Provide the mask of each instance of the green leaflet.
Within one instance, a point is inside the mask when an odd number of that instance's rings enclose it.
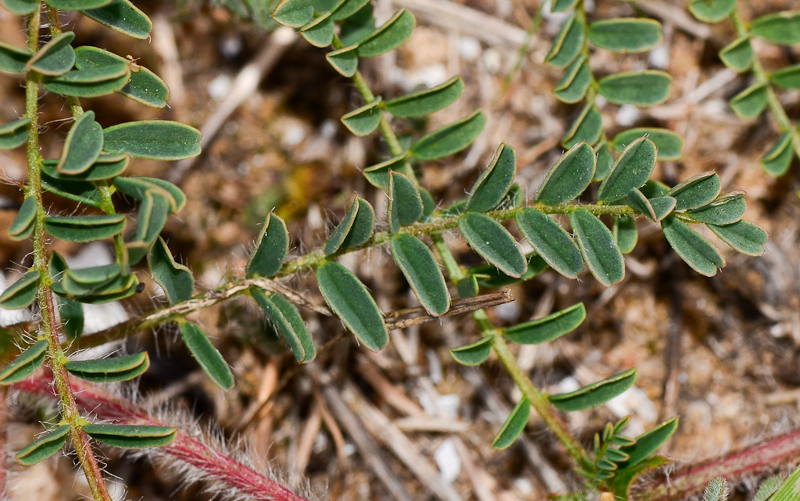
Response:
[[[513,182],[516,172],[516,150],[502,142],[498,147],[490,164],[481,174],[474,184],[468,195],[465,207],[466,211],[487,212],[498,206],[506,195]]]
[[[520,344],[539,344],[552,341],[576,329],[586,319],[586,310],[583,303],[578,303],[565,309],[542,318],[504,329],[503,334],[511,341]]]
[[[557,222],[542,212],[529,208],[524,208],[517,215],[515,219],[518,227],[526,239],[541,257],[557,272],[569,278],[576,278],[583,268],[583,263],[580,252],[570,236]]]
[[[178,213],[185,207],[186,201],[186,195],[175,185],[167,181],[158,178],[142,177],[126,177],[128,178],[116,177],[113,182],[114,186],[122,192],[142,202],[146,200],[148,192],[157,192],[162,194],[168,198],[170,205],[170,211],[173,213]]]
[[[120,268],[117,264],[117,275],[105,281],[94,283],[83,283],[75,281],[73,273],[85,270],[67,270],[63,275],[61,283],[65,295],[81,299],[88,296],[94,296],[113,295],[128,290],[133,283],[138,283],[134,275],[120,275]]]
[[[791,45],[800,43],[800,11],[784,11],[763,16],[756,19],[751,22],[751,29],[754,34],[772,43],[779,45]]]
[[[285,223],[282,218],[273,213],[269,213],[257,240],[256,246],[249,259],[245,270],[247,278],[251,278],[255,276],[270,277],[278,273],[287,255],[289,242],[289,236]]]
[[[638,240],[638,232],[635,220],[632,216],[626,215],[616,216],[613,219],[612,233],[615,241],[623,254],[628,254],[632,252],[635,247]]]
[[[45,217],[44,222],[45,230],[56,238],[72,242],[82,243],[109,238],[124,231],[126,219],[124,213],[115,215],[82,216],[62,217]]]
[[[555,85],[552,90],[556,98],[565,103],[576,103],[583,99],[592,81],[592,73],[588,65],[586,56],[579,56],[567,69],[562,77]]]
[[[65,445],[70,428],[70,425],[62,425],[42,436],[19,451],[15,456],[18,462],[26,466],[31,466],[40,462],[54,455]]]
[[[389,190],[389,176],[390,172],[395,171],[399,172],[410,178],[414,177],[413,171],[408,161],[409,152],[393,157],[382,162],[365,168],[362,172],[364,176],[372,185],[387,191]]]
[[[510,277],[502,272],[494,266],[489,264],[481,265],[467,269],[467,273],[473,276],[481,287],[494,288],[502,287],[529,280],[538,275],[548,267],[547,263],[534,251],[526,255],[527,267],[527,271],[520,277]]]
[[[130,162],[130,157],[126,155],[110,155],[101,153],[97,160],[85,172],[78,174],[62,174],[57,171],[57,166],[60,159],[52,159],[44,160],[42,167],[42,172],[49,177],[55,180],[72,181],[100,181],[114,178],[122,174],[127,168]]]
[[[56,76],[64,73],[68,71],[73,67],[75,60],[75,56],[74,51],[70,44],[74,39],[76,35],[72,32],[65,32],[54,37],[26,62],[26,67],[30,70],[48,76]]]
[[[373,7],[371,2],[367,2],[361,9],[349,17],[341,24],[339,34],[342,43],[345,47],[354,45],[357,55],[359,43],[371,34],[375,32],[376,22],[373,13]]]
[[[584,260],[597,280],[607,287],[622,280],[625,273],[625,264],[620,250],[610,230],[595,216],[584,209],[579,209],[570,213],[569,218]]]
[[[328,262],[317,268],[316,276],[321,293],[332,310],[343,322],[348,329],[370,350],[377,351],[385,347],[388,342],[388,334],[382,313],[366,288],[352,273],[339,263],[333,262]]]
[[[586,104],[563,138],[561,144],[567,148],[571,148],[577,144],[584,141],[590,144],[595,144],[601,136],[603,130],[602,117],[594,102],[591,102]]]
[[[392,256],[419,300],[421,305],[433,316],[440,316],[450,309],[450,298],[444,278],[433,254],[423,242],[414,236],[405,234],[400,234],[392,237],[390,244]]]
[[[797,497],[798,489],[800,486],[800,465],[795,470],[783,483],[780,487],[770,499],[770,501],[791,501]]]
[[[296,359],[300,363],[309,363],[316,357],[316,350],[311,337],[302,318],[293,306],[284,298],[277,294],[266,295],[261,289],[251,288],[251,295],[264,312],[268,320],[283,337],[289,346]]]
[[[19,309],[27,307],[33,302],[36,297],[38,284],[41,274],[38,270],[30,270],[22,277],[0,294],[0,307],[7,309]]]
[[[405,9],[401,9],[391,18],[386,23],[366,37],[359,41],[357,52],[359,57],[372,57],[380,55],[395,49],[407,40],[411,35],[416,25],[416,21],[412,13]]]
[[[35,372],[44,362],[48,345],[47,340],[39,340],[20,354],[10,363],[0,371],[0,385],[9,385],[20,381],[26,378]]]
[[[30,118],[23,118],[6,124],[0,125],[0,150],[12,149],[21,146],[27,141],[29,130]]]
[[[347,47],[327,53],[326,58],[330,65],[341,75],[349,78],[355,75],[358,65],[358,55],[357,53],[358,45],[352,45]]]
[[[409,117],[427,115],[448,107],[460,97],[464,88],[464,83],[460,76],[456,76],[442,84],[434,87],[407,94],[385,102],[384,106],[387,111],[394,116],[399,117]]]
[[[13,74],[24,73],[26,70],[26,64],[32,55],[28,50],[22,48],[18,48],[12,45],[0,42],[0,72],[12,73]]]
[[[364,136],[368,135],[377,129],[382,117],[380,105],[382,100],[382,97],[377,97],[375,100],[365,105],[342,116],[341,121],[352,133],[358,136]]]
[[[710,171],[693,176],[680,183],[668,191],[666,195],[673,197],[678,201],[674,210],[683,210],[696,208],[707,204],[714,200],[720,192],[721,186],[721,181],[718,175],[714,171]]]
[[[90,182],[80,181],[70,181],[52,178],[43,172],[42,175],[42,188],[49,192],[74,201],[99,208],[102,203],[101,196],[96,185]]]
[[[674,209],[677,202],[673,197],[659,197],[651,199],[647,199],[639,189],[635,189],[628,193],[627,204],[653,221],[658,222],[671,213]]]
[[[161,120],[147,120],[120,124],[104,129],[104,150],[111,153],[127,153],[135,157],[159,160],[178,160],[197,156],[200,152],[199,142],[201,138],[201,133],[192,127],[176,122]]]
[[[577,2],[577,0],[553,0],[551,7],[551,12],[564,12],[569,10],[573,8]]]
[[[132,355],[95,360],[79,361],[70,361],[63,365],[72,375],[90,382],[101,383],[128,381],[137,377],[144,373],[149,368],[150,362],[147,351]]]
[[[780,487],[784,480],[781,477],[776,475],[768,478],[762,482],[757,491],[751,501],[767,501]]]
[[[697,221],[703,223],[719,225],[725,225],[732,224],[741,220],[747,209],[747,205],[744,197],[746,193],[739,191],[722,195],[718,198],[709,204],[700,208],[687,211],[687,214]]]
[[[148,254],[148,266],[152,274],[154,279],[164,290],[171,305],[174,305],[191,298],[194,290],[194,280],[191,271],[185,266],[176,263],[167,246],[162,237],[157,237]]]
[[[672,217],[668,217],[661,222],[663,234],[675,252],[693,269],[700,274],[710,277],[716,275],[718,269],[725,266],[725,260],[714,246],[699,234],[684,223]]]
[[[126,85],[130,78],[130,74],[126,65],[122,74],[103,79],[106,75],[107,68],[76,70],[70,71],[57,77],[44,78],[44,88],[59,95],[90,98],[107,95],[120,90]]]
[[[101,7],[110,3],[112,0],[46,0],[48,5],[54,8],[62,10],[81,10]]]
[[[170,196],[165,190],[157,189],[151,189],[146,191],[144,200],[140,206],[139,213],[134,241],[139,241],[149,245],[153,243],[164,227],[168,218],[170,211]]]
[[[68,339],[73,340],[81,336],[83,332],[85,323],[84,318],[83,306],[80,302],[66,297],[58,297],[57,300],[63,329]]]
[[[596,158],[592,148],[587,142],[581,142],[574,146],[560,158],[558,162],[549,170],[544,180],[540,186],[534,198],[535,202],[551,205],[561,204],[574,199],[584,192],[594,178],[596,167]]]
[[[463,365],[470,366],[478,366],[487,360],[491,353],[494,335],[489,335],[469,344],[450,349],[449,352],[452,358],[457,362]]]
[[[658,160],[677,160],[682,157],[683,139],[680,135],[673,132],[667,129],[659,128],[635,128],[633,129],[628,129],[616,135],[612,141],[614,148],[617,152],[621,152],[630,144],[641,137],[645,137],[653,142],[657,148],[658,156]]]
[[[432,214],[436,211],[437,205],[429,191],[421,187],[418,187],[422,201],[423,205],[423,215],[421,219],[423,222],[428,220]]]
[[[33,13],[40,5],[37,0],[0,0],[0,5],[4,6],[11,13],[18,15],[27,15]]]
[[[602,181],[608,173],[613,165],[615,160],[611,152],[611,150],[607,142],[603,141],[597,144],[594,149],[596,157],[596,168],[594,180],[597,181]]]
[[[750,36],[746,35],[735,40],[723,48],[719,53],[719,57],[726,66],[732,70],[740,73],[748,70],[752,66],[754,59],[754,52],[750,40]]]
[[[108,66],[108,65],[125,64],[126,68],[130,66],[129,79],[125,85],[116,92],[142,104],[158,108],[164,107],[169,97],[169,89],[161,78],[147,68],[136,65],[132,67],[128,60],[110,52],[93,47],[88,46],[76,48],[76,68],[84,69]]]
[[[91,19],[112,29],[134,38],[143,39],[148,38],[153,25],[148,17],[128,0],[114,0],[109,4],[99,8],[81,11],[83,14]]]
[[[122,266],[115,264],[104,265],[79,269],[68,268],[64,273],[64,277],[79,284],[90,285],[102,285],[118,277],[122,271]]]
[[[218,350],[216,349],[208,338],[195,324],[187,322],[181,322],[180,327],[181,332],[184,342],[205,373],[209,376],[210,379],[223,389],[228,390],[234,386],[234,378],[229,366]]]
[[[777,85],[789,89],[800,89],[800,64],[795,64],[778,70],[770,74],[771,80]]]
[[[629,455],[629,459],[619,464],[618,466],[620,470],[632,467],[645,459],[656,451],[676,431],[678,424],[678,418],[674,417],[640,435],[635,438],[636,442],[631,445],[620,447],[620,451]]]
[[[689,4],[689,9],[694,16],[700,20],[707,23],[717,23],[726,19],[733,12],[736,7],[736,0],[691,0]]]
[[[769,236],[767,232],[759,226],[747,221],[740,221],[733,224],[722,226],[710,224],[706,226],[723,241],[738,252],[752,256],[761,256],[764,252],[763,246],[768,240]]]
[[[650,140],[646,138],[639,138],[628,145],[616,161],[598,189],[597,200],[605,202],[613,202],[626,196],[631,190],[642,187],[650,176],[655,166],[657,155],[656,145]]]
[[[96,114],[92,111],[87,111],[77,119],[69,131],[62,149],[61,156],[56,168],[60,174],[81,174],[90,168],[99,157],[103,147],[103,129],[94,119]]]
[[[388,214],[391,232],[398,232],[401,226],[407,226],[415,223],[422,217],[424,209],[421,196],[414,182],[404,175],[397,172],[391,172],[389,185]]]
[[[666,196],[670,190],[670,188],[662,182],[650,179],[639,189],[643,194],[650,199]]]
[[[344,0],[338,4],[332,12],[333,20],[337,21],[345,19],[351,16],[357,12],[367,4],[370,0]]]
[[[413,144],[410,150],[411,155],[422,161],[435,160],[458,152],[464,149],[472,143],[482,131],[486,124],[486,116],[479,110],[475,110],[473,113],[457,121],[444,126],[428,134]]]
[[[759,83],[751,86],[735,96],[729,103],[730,107],[739,118],[744,119],[751,119],[760,115],[763,111],[767,104],[769,87],[769,83]]]
[[[548,54],[545,58],[545,62],[557,68],[563,68],[570,64],[578,55],[584,46],[585,31],[583,23],[576,13],[573,12],[563,24],[559,33],[553,43]]]
[[[649,51],[663,40],[660,22],[651,19],[637,18],[617,18],[594,22],[589,25],[588,36],[588,41],[598,47],[620,53],[631,53]]]
[[[634,71],[616,73],[605,77],[599,80],[598,92],[610,102],[616,104],[629,104],[639,106],[652,106],[663,102],[668,96],[672,78],[667,72],[652,70]]]
[[[294,28],[300,28],[313,20],[314,12],[314,8],[308,0],[283,0],[276,8],[271,17],[280,24]]]
[[[346,249],[360,246],[369,240],[373,232],[375,215],[372,206],[365,200],[359,197],[356,197],[344,219],[338,225],[327,240],[324,251],[327,256],[334,253],[341,249]]]
[[[606,481],[607,486],[621,499],[629,498],[631,494],[630,491],[631,486],[638,477],[646,472],[670,463],[670,460],[660,456],[653,456],[642,461],[628,468],[622,469],[615,472],[612,478]]]
[[[587,409],[601,405],[619,395],[632,386],[636,378],[636,369],[632,368],[624,372],[581,388],[573,392],[555,395],[549,395],[549,400],[552,405],[557,408],[566,411],[575,411]]]
[[[25,198],[19,210],[17,215],[8,230],[9,236],[14,240],[21,240],[28,237],[34,229],[37,206],[36,198],[32,196]]]
[[[513,236],[499,223],[484,214],[469,212],[462,217],[459,222],[459,229],[471,247],[489,263],[496,266],[507,275],[514,277],[520,277],[527,271],[527,261]]]
[[[125,449],[136,449],[152,447],[160,447],[168,445],[176,438],[177,431],[174,427],[139,425],[88,424],[82,427],[83,431],[102,444]]]
[[[114,280],[88,295],[81,295],[79,298],[80,302],[92,304],[101,304],[120,300],[131,296],[136,293],[139,282],[135,275],[127,275]]]
[[[475,276],[469,276],[455,283],[458,293],[459,297],[462,298],[473,297],[477,295],[479,290],[479,285],[477,280]]]
[[[491,446],[495,449],[506,449],[520,436],[528,422],[530,414],[530,408],[531,404],[527,397],[523,397],[517,404],[511,412],[509,416],[500,430],[493,440]]]
[[[299,32],[310,44],[316,47],[327,47],[332,43],[334,35],[334,23],[329,12],[318,17],[301,28]]]

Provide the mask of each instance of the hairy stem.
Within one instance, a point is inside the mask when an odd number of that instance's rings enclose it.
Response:
[[[240,493],[258,501],[306,501],[277,482],[232,458],[225,453],[215,449],[203,440],[194,438],[189,434],[179,431],[174,441],[170,445],[152,450],[155,455],[166,455],[168,462],[174,464],[176,459],[190,465],[200,471],[204,479],[221,481],[236,489]],[[78,405],[86,411],[95,413],[100,419],[116,421],[120,424],[139,425],[172,426],[172,423],[152,417],[146,412],[94,386],[81,382],[75,384]],[[36,395],[51,398],[55,396],[52,391],[52,381],[47,375],[38,375],[16,384],[14,388]]]
[[[757,82],[768,84],[767,91],[768,99],[767,104],[770,111],[780,128],[782,133],[791,132],[792,144],[793,148],[798,156],[800,156],[800,132],[793,125],[787,113],[783,107],[774,89],[770,83],[769,75],[763,66],[754,49],[752,72]],[[731,15],[731,19],[735,28],[738,37],[746,36],[749,32],[748,25],[742,18],[737,8]]]
[[[60,344],[54,301],[49,286],[52,282],[47,261],[46,238],[44,228],[44,219],[46,215],[42,202],[41,173],[42,160],[39,150],[38,121],[38,102],[39,76],[30,70],[26,76],[26,116],[31,119],[27,144],[28,182],[25,194],[36,198],[37,209],[33,242],[33,252],[34,268],[41,273],[37,294],[39,308],[41,316],[40,336],[48,341],[47,360],[54,376],[55,387],[59,397],[63,419],[70,425],[70,436],[71,440],[95,501],[112,501],[87,436],[82,430],[84,421],[76,404],[75,399],[70,383],[70,377],[63,365],[65,357]],[[28,48],[33,53],[37,52],[39,35],[41,24],[41,2],[39,8],[30,18],[28,37]]]

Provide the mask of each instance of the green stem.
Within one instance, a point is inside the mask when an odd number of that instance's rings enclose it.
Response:
[[[492,323],[484,309],[473,311],[472,316],[484,337],[492,336],[492,346],[499,359],[521,391],[529,400],[541,418],[583,470],[589,470],[594,463],[588,453],[570,432],[567,427],[556,414],[554,409],[550,405],[546,395],[537,388],[519,366],[515,358],[501,334]],[[457,263],[450,249],[446,244],[440,233],[430,235],[452,281],[457,283],[464,278],[464,271]]]
[[[795,128],[780,101],[773,87],[770,83],[769,73],[764,69],[761,61],[754,51],[752,71],[757,83],[768,83],[767,92],[768,99],[767,103],[771,113],[778,124],[782,132],[790,132],[791,134],[793,147],[797,155],[800,156],[800,132]],[[746,22],[742,18],[737,8],[731,15],[731,19],[736,31],[737,37],[741,37],[749,35],[749,28]]]
[[[63,366],[65,356],[61,348],[53,298],[49,286],[52,282],[47,261],[46,238],[44,227],[44,221],[46,214],[42,201],[41,176],[42,159],[39,150],[38,121],[38,105],[39,75],[29,70],[26,76],[26,116],[31,119],[27,144],[28,182],[25,194],[35,197],[37,208],[35,227],[33,238],[33,267],[41,273],[37,295],[41,315],[40,336],[48,341],[47,360],[53,374],[55,387],[59,397],[63,419],[71,426],[70,437],[80,463],[95,501],[111,501],[98,465],[87,436],[82,430],[84,422],[76,403],[69,381],[69,374]],[[28,37],[28,48],[33,53],[38,52],[38,42],[41,23],[41,2],[37,10],[30,18]]]

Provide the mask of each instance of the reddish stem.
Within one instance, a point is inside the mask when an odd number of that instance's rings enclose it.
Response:
[[[686,498],[699,493],[716,477],[725,477],[729,480],[736,480],[746,476],[762,475],[773,471],[781,466],[796,462],[800,456],[800,430],[796,430],[770,440],[721,457],[686,466],[666,477],[659,477],[634,489],[631,499],[637,501],[669,501]]]
[[[205,473],[212,478],[226,483],[258,501],[307,501],[285,487],[257,472],[251,468],[194,439],[179,431],[174,441],[169,445],[160,449],[160,451],[181,460]],[[98,419],[115,421],[121,424],[171,426],[166,423],[152,417],[143,411],[122,400],[86,383],[72,380],[76,403],[86,411],[94,413]],[[52,379],[49,374],[35,376],[15,384],[13,388],[37,395],[58,398],[53,390]]]

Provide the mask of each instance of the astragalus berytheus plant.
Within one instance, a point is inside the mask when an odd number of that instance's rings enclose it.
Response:
[[[26,307],[38,297],[41,320],[34,325],[44,338],[10,364],[3,374],[7,384],[20,383],[47,360],[62,399],[65,423],[19,454],[21,461],[32,462],[60,451],[68,433],[83,439],[82,430],[105,444],[137,447],[168,444],[179,432],[140,416],[139,428],[88,424],[79,417],[80,398],[70,400],[70,376],[96,381],[131,380],[148,368],[146,354],[95,361],[66,361],[71,350],[100,344],[167,323],[178,323],[184,340],[209,376],[225,389],[235,384],[229,366],[187,315],[234,296],[251,296],[301,364],[312,362],[319,350],[300,313],[303,307],[338,317],[364,348],[377,351],[389,344],[388,330],[406,325],[379,309],[366,285],[337,258],[383,245],[424,308],[423,321],[468,310],[481,291],[532,279],[548,267],[571,279],[590,274],[605,287],[621,282],[626,272],[623,254],[632,251],[637,241],[636,219],[657,223],[678,255],[702,275],[713,276],[726,262],[716,248],[691,227],[705,225],[737,251],[758,256],[767,237],[762,229],[741,219],[747,207],[742,192],[723,193],[719,175],[711,171],[669,187],[651,178],[658,158],[674,158],[681,138],[665,130],[631,131],[627,136],[605,137],[594,102],[596,96],[636,105],[656,104],[666,98],[669,76],[648,72],[595,79],[587,67],[588,40],[596,47],[628,52],[652,46],[659,38],[657,22],[621,20],[587,24],[581,1],[559,7],[577,9],[554,45],[549,63],[571,65],[556,93],[561,99],[588,102],[564,143],[568,149],[538,186],[516,185],[517,159],[514,147],[502,143],[464,199],[437,201],[423,186],[425,162],[446,159],[468,147],[483,130],[487,119],[479,109],[447,125],[401,142],[393,127],[448,107],[460,97],[465,84],[457,75],[435,87],[388,99],[375,95],[359,69],[360,60],[391,52],[407,40],[416,26],[413,13],[401,9],[378,27],[369,1],[308,2],[294,0],[280,3],[272,17],[297,31],[314,46],[332,48],[325,56],[338,73],[350,79],[364,101],[340,120],[358,137],[380,132],[390,156],[362,170],[367,181],[387,194],[386,220],[379,221],[371,204],[354,192],[349,208],[321,248],[289,260],[293,239],[278,214],[268,214],[242,275],[214,291],[196,295],[190,270],[176,263],[159,234],[168,215],[179,211],[185,199],[179,189],[158,179],[121,177],[128,156],[173,160],[197,154],[198,134],[191,128],[170,122],[122,123],[102,130],[91,112],[82,112],[77,98],[117,92],[157,106],[166,102],[165,88],[155,76],[137,64],[93,48],[71,48],[69,33],[59,33],[57,8],[75,9],[131,35],[142,37],[149,31],[147,19],[126,2],[51,2],[48,6],[53,32],[47,45],[38,48],[38,25],[31,24],[31,48],[5,48],[10,70],[26,75],[29,107],[21,122],[3,129],[9,148],[28,143],[30,166],[25,201],[10,234],[35,239],[33,270],[1,296],[5,306]],[[454,360],[466,365],[480,365],[494,353],[523,395],[490,445],[508,448],[527,427],[532,407],[562,444],[583,484],[580,495],[605,491],[627,498],[632,481],[641,473],[667,460],[653,455],[677,428],[677,419],[670,419],[635,438],[624,435],[628,419],[608,423],[587,448],[562,421],[560,414],[600,406],[635,384],[635,367],[572,392],[548,395],[518,365],[511,345],[548,343],[580,326],[587,310],[579,303],[543,318],[508,327],[495,326],[482,308],[471,312],[482,335],[472,343],[450,349]],[[171,305],[98,334],[80,336],[81,303],[122,299],[139,286],[132,269],[146,257],[150,272],[163,289]],[[38,85],[65,96],[75,118],[61,156],[49,162],[38,157],[36,111]],[[47,250],[46,235],[79,242],[112,239],[119,256],[116,264],[98,269],[71,270],[60,256]],[[101,211],[104,215],[57,216],[47,214],[40,195],[43,189]],[[281,278],[312,270],[327,307],[287,288]],[[113,190],[141,201],[134,229],[124,232],[125,218],[113,213]],[[485,264],[463,267],[450,247],[448,231],[465,240]],[[81,461],[94,482],[96,499],[104,499],[103,481],[88,448]],[[38,20],[39,2],[5,2],[11,10]],[[59,345],[57,317],[73,341],[64,352]],[[533,251],[523,254],[513,224]],[[129,419],[133,413],[119,411],[116,419]],[[129,9],[126,17],[114,17],[119,8]],[[55,296],[60,312],[49,306]],[[568,218],[571,234],[561,225]]]

